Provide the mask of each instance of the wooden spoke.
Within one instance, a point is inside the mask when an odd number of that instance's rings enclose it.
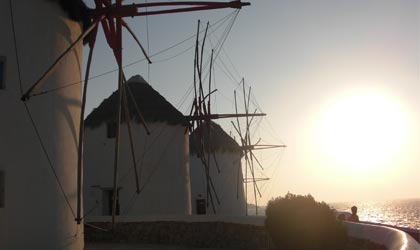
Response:
[[[122,23],[123,25],[132,36],[136,42],[139,46],[143,54],[147,60],[149,64],[152,64],[152,62],[148,55],[147,55],[146,51],[142,45],[140,41],[133,31],[124,20]]]

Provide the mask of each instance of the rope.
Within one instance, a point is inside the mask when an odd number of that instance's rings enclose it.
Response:
[[[76,217],[73,209],[70,203],[63,187],[56,172],[51,160],[46,149],[45,145],[42,140],[41,136],[34,120],[26,103],[24,103],[25,109],[31,122],[31,124],[35,132],[43,152],[48,162],[48,164],[55,178],[58,185],[67,204],[73,216]]]
[[[149,55],[150,51],[150,46],[149,29],[149,20],[148,15],[145,16],[146,22],[146,28],[147,44],[147,52]],[[150,62],[147,66],[147,77],[149,83],[150,81],[150,65],[151,67]],[[148,11],[148,8],[146,6],[145,10],[147,14]],[[147,0],[145,0],[145,3],[147,3]]]
[[[193,85],[191,84],[188,88],[187,90],[175,106],[179,109],[180,109],[180,108],[185,102],[190,95],[193,90]],[[188,107],[191,108],[191,106]],[[188,112],[187,110],[186,112]]]
[[[45,146],[40,135],[39,131],[33,118],[28,107],[26,102],[23,102],[27,114],[30,120],[32,126],[35,132],[43,152],[48,162],[48,164],[53,174],[62,194],[74,218],[76,217],[73,209],[69,201],[64,189],[54,168],[51,160],[48,154]],[[10,13],[11,17],[13,37],[14,44],[15,50],[15,54],[17,63],[18,79],[21,94],[23,94],[23,90],[21,74],[17,43],[16,38],[16,33],[13,13],[12,2],[13,1],[9,0]]]
[[[235,15],[232,20],[229,26],[227,27],[229,27],[226,32],[226,36],[225,34],[224,38],[219,46],[218,47],[217,45],[215,50],[217,50],[216,54],[215,55],[214,60],[216,60],[224,44],[227,39],[228,35],[229,35],[234,24],[239,13],[239,10],[237,10]],[[219,47],[219,49],[216,48]]]
[[[110,232],[108,231],[110,230],[102,228],[89,223],[84,222],[83,224],[86,226],[91,227],[91,228],[106,232]]]
[[[197,35],[193,34],[185,39],[168,47],[157,52],[151,55],[149,55],[149,58],[152,58],[170,50],[181,45],[182,44],[192,39]],[[84,81],[80,81],[76,82],[70,83],[54,89],[47,90],[39,93],[38,93],[31,95],[33,96],[37,96],[47,94],[54,91],[60,90],[64,88],[79,84],[80,84]],[[229,14],[223,17],[210,26],[218,26],[213,30],[215,31],[219,29],[236,11],[234,11]],[[91,77],[87,80],[92,80],[118,71],[118,67],[117,69],[110,70],[94,76]],[[145,61],[146,61],[146,58],[142,58],[142,59],[134,61],[123,66],[122,68],[124,69]],[[200,31],[200,33],[204,32],[205,31]],[[171,57],[169,60],[172,59]]]
[[[155,134],[158,129],[159,129],[159,131],[156,135],[156,136],[149,146],[149,148],[147,148],[147,143],[148,145],[147,138],[148,138],[146,134],[145,139],[145,143],[143,151],[142,157],[137,159],[136,162],[137,165],[140,160],[141,160],[141,165],[139,166],[143,167],[145,155],[150,151],[151,151],[151,147],[155,144],[160,137],[164,131],[164,128],[165,124],[162,124],[161,126],[152,131],[151,130],[151,134]],[[121,182],[134,170],[131,168],[129,168],[125,174],[121,177],[120,176],[119,182]]]
[[[215,47],[216,53],[219,53],[223,46],[224,42],[229,34],[235,20],[239,12],[240,11],[235,11],[230,14],[219,20],[218,22],[223,19],[233,16],[233,14],[237,14],[235,16],[226,27],[222,35],[219,39],[216,46]],[[191,83],[189,88],[188,88],[186,92],[180,100],[176,105],[177,108],[180,108],[184,103],[192,91],[193,83]],[[221,27],[221,25],[225,23],[225,21],[216,26],[216,28],[209,32],[209,35],[214,33],[215,31]],[[209,74],[209,71],[207,71],[204,77],[204,81],[206,81]],[[210,61],[208,58],[205,64],[204,63],[204,68],[206,68]],[[190,49],[195,47],[195,45],[194,45],[190,47],[185,51],[181,52],[181,54],[189,50]],[[215,24],[211,25],[209,25],[209,28],[215,26],[217,22]],[[220,67],[216,62],[214,57],[214,59],[214,60],[216,64],[220,69]],[[180,54],[173,56],[175,57],[180,55]],[[202,34],[203,31],[198,32]],[[210,54],[206,51],[208,55]],[[226,71],[224,73],[227,75]],[[203,30],[205,29],[200,29]],[[171,59],[173,58],[168,58]]]
[[[156,61],[153,62],[158,63],[159,63],[168,61],[173,59],[184,54],[195,47],[195,45],[193,45],[184,50],[172,56]]]
[[[95,205],[88,210],[83,216],[83,220],[89,215],[97,208],[98,208],[99,204],[99,202],[97,199],[95,202]]]
[[[222,52],[226,57],[228,60],[228,61],[237,75],[240,80],[241,76],[241,75],[233,63],[231,59],[227,53],[224,48],[222,48]]]
[[[15,55],[17,62],[17,67],[19,83],[20,91],[22,95],[23,93],[23,88],[21,78],[21,73],[19,60],[17,43],[16,38],[16,32],[15,28],[13,12],[12,2],[13,1],[9,0],[9,8],[11,17],[12,29],[13,35],[14,49]]]
[[[146,136],[145,139],[143,150],[143,154],[142,154],[140,166],[139,171],[139,179],[142,175],[140,174],[142,174],[142,170],[144,165],[145,155],[148,143],[148,136]]]
[[[40,93],[36,93],[32,94],[32,98],[34,96],[37,96],[45,94],[52,92],[53,92],[63,89],[76,85],[81,84],[81,82],[76,82],[74,83],[62,86],[48,90],[39,92]]]
[[[218,61],[215,61],[214,64],[231,80],[234,86],[235,86],[237,81],[229,69],[223,61],[222,57],[219,57],[220,63],[221,61],[222,66],[219,65]],[[209,40],[212,47],[216,47],[213,44],[211,37],[209,35]],[[211,52],[208,52],[207,50],[205,51],[207,55],[211,55]],[[222,50],[224,50],[223,47],[220,47],[219,51]],[[213,72],[215,72],[214,68],[213,67]],[[215,80],[213,79],[214,84],[215,84]],[[240,76],[239,78],[241,78]]]
[[[121,215],[126,215],[130,212],[134,205],[135,201],[136,201],[138,196],[140,195],[135,191],[134,191],[131,197],[127,203],[127,204],[124,208],[120,209],[125,212],[121,212]]]
[[[216,61],[215,63],[216,65],[224,74],[226,76],[230,79],[232,84],[235,88],[236,91],[238,85],[238,81],[240,84],[240,81],[236,80],[235,77],[224,62],[222,58],[223,57],[219,57],[220,63],[221,61],[222,66]],[[240,74],[238,72],[230,59],[228,55],[225,51],[223,47],[221,47],[221,50],[223,53],[228,59],[231,65],[234,69],[237,74],[239,79],[241,78]],[[233,101],[225,96],[224,97],[232,104],[232,108],[233,106]],[[216,81],[214,76],[213,80],[215,88],[216,88]],[[213,48],[213,44],[211,38],[211,37],[209,37],[210,42]],[[215,77],[215,70],[213,67],[213,74]],[[221,91],[220,91],[217,93],[223,95]],[[215,101],[218,95],[215,95]],[[217,101],[216,101],[215,102],[217,106]],[[207,53],[208,54],[209,54],[208,50]]]
[[[157,162],[151,167],[151,171],[150,173],[146,178],[146,179],[140,189],[140,194],[143,193],[142,192],[145,188],[150,182],[152,178],[161,165],[161,161],[166,157],[163,156],[165,156],[170,146],[174,140],[176,135],[174,132],[172,136],[166,145],[163,151],[161,156]],[[135,200],[137,200],[140,195],[138,195],[137,196],[131,199],[130,200],[130,204],[127,205],[124,209],[126,213],[128,213],[134,204]],[[161,133],[158,134],[158,137],[155,138],[155,142],[157,139],[162,133],[164,130],[162,125]],[[130,168],[130,173],[132,170],[132,168]]]

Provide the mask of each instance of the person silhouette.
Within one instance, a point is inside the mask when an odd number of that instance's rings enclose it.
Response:
[[[357,214],[357,208],[356,206],[352,206],[351,209],[352,214],[347,218],[348,221],[353,222],[359,222],[359,218]]]

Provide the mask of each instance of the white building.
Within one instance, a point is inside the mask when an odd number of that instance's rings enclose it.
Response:
[[[73,85],[41,96],[33,97],[26,103],[30,116],[20,98],[23,92],[28,90],[81,33],[82,26],[73,10],[80,11],[80,1],[12,0],[14,1],[0,1],[0,111],[2,115],[0,129],[0,249],[55,249],[78,250],[83,249],[83,225],[77,225],[75,221],[77,180],[76,175],[81,89],[81,85]],[[64,59],[43,85],[41,91],[62,87],[68,84],[81,81],[82,61],[82,44],[78,44]],[[59,3],[67,2],[68,10],[63,10]],[[32,119],[39,134],[39,139],[30,120]],[[14,37],[12,21],[14,21],[16,41]],[[41,146],[41,142],[45,147],[45,152]],[[69,19],[70,14],[75,20]]]
[[[121,127],[118,185],[119,193],[117,214],[130,216],[141,215],[191,215],[189,167],[189,142],[185,117],[139,76],[134,76],[128,81],[128,85],[152,134],[147,135],[145,128],[141,123],[133,101],[129,96],[129,108],[131,116],[135,153],[138,169],[140,193],[136,195],[136,186],[134,166],[131,154],[127,123],[123,120]],[[114,170],[115,122],[118,98],[118,91],[115,91],[112,95],[103,101],[85,120],[84,169],[84,206],[87,216],[112,215],[113,174]]]
[[[228,135],[217,123],[210,122],[210,150],[208,150],[208,128],[206,124],[202,125],[203,129],[197,128],[190,136],[190,163],[192,206],[192,210],[193,214],[203,214],[203,209],[202,204],[204,198],[205,205],[205,214],[214,214],[207,192],[207,175],[201,157],[203,153],[202,145],[204,145],[204,150],[205,158],[210,160],[209,171],[209,175],[220,202],[219,205],[216,200],[216,195],[212,193],[213,201],[217,215],[242,216],[246,215],[246,204],[243,185],[243,178],[241,164],[242,150],[235,140]]]

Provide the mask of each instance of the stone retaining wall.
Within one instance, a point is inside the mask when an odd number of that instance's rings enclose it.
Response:
[[[88,224],[93,226],[85,227],[85,240],[88,242],[117,242],[138,243],[179,245],[191,247],[216,248],[269,249],[268,236],[263,226],[221,222],[192,222],[170,221],[160,221],[156,222],[121,222],[115,225],[114,232],[101,230],[93,227],[108,229],[112,228],[110,222],[92,222]]]

